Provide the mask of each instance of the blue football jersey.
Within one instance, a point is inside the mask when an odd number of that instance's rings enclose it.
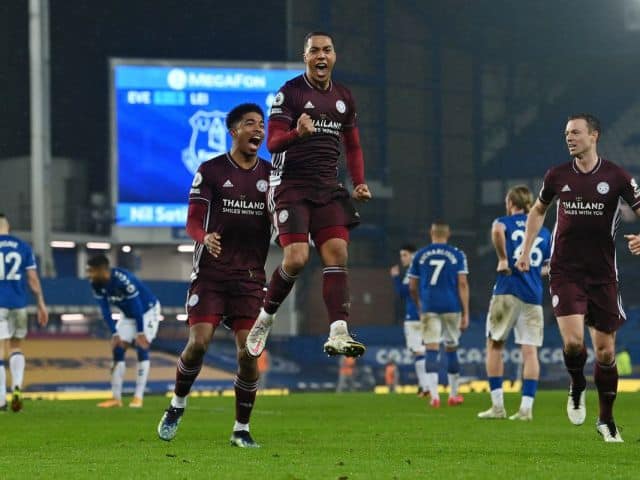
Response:
[[[36,268],[35,258],[32,249],[27,243],[20,239],[11,235],[0,235],[0,307],[12,309],[27,307],[27,270]]]
[[[442,313],[461,312],[462,308],[458,287],[458,274],[468,274],[468,268],[466,256],[462,251],[455,247],[444,243],[433,243],[419,250],[415,255],[409,271],[409,277],[419,278],[419,290],[422,312]]]
[[[135,319],[138,327],[138,331],[142,331],[143,326],[142,321],[143,314],[154,306],[158,300],[155,296],[137,277],[127,270],[118,268],[112,268],[109,282],[105,285],[92,284],[94,296],[99,302],[105,320],[113,332],[115,332],[114,322],[111,317],[110,305],[116,306],[122,313],[125,317]]]
[[[499,222],[505,226],[505,233],[507,256],[512,275],[498,274],[493,292],[494,295],[505,294],[512,294],[526,303],[535,304],[542,304],[543,288],[541,274],[542,266],[549,261],[551,245],[551,235],[548,229],[542,227],[532,246],[530,258],[530,270],[526,272],[521,272],[515,268],[516,260],[520,255],[524,238],[527,214],[516,214],[497,218],[494,222]]]
[[[419,320],[419,316],[416,305],[411,297],[409,290],[409,269],[407,269],[404,276],[401,277],[400,275],[393,277],[394,287],[397,294],[405,303],[405,320],[408,321]]]

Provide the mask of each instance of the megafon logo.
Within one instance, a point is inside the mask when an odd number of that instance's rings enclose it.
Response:
[[[225,120],[227,113],[217,110],[210,112],[199,110],[189,119],[192,131],[188,147],[182,151],[182,162],[193,176],[202,162],[226,152],[227,150],[227,130],[225,124]]]
[[[169,87],[176,90],[181,90],[187,86],[188,78],[186,73],[183,69],[175,68],[170,70],[167,76],[167,83]]]

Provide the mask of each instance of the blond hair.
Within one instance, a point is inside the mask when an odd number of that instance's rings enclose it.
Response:
[[[507,194],[507,199],[511,202],[513,206],[517,208],[525,211],[527,214],[531,208],[533,204],[533,196],[529,188],[525,185],[517,185],[511,188],[510,188]]]

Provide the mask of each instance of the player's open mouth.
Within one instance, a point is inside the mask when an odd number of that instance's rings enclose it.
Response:
[[[249,143],[253,144],[251,145],[259,146],[262,141],[263,136],[262,138],[262,136],[255,135],[257,136],[254,136],[249,139]]]
[[[316,64],[316,70],[321,73],[323,73],[328,69],[328,65],[327,64],[322,62],[323,63],[320,63]]]

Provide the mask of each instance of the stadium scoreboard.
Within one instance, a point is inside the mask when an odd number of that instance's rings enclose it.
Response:
[[[303,71],[300,64],[277,64],[165,61],[112,59],[110,63],[111,87],[111,185],[117,225],[124,227],[169,227],[184,226],[186,221],[188,193],[195,172],[202,162],[228,151],[231,146],[231,138],[225,126],[225,119],[229,110],[238,104],[249,102],[259,104],[268,116],[271,104],[279,87],[287,81]],[[262,158],[270,159],[264,143],[258,153]]]

